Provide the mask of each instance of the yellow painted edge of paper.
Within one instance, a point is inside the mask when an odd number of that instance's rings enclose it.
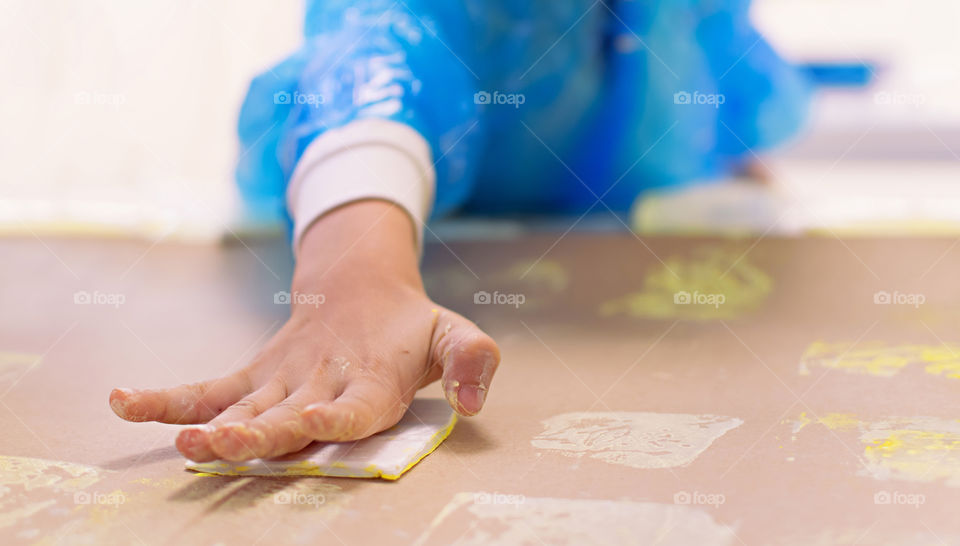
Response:
[[[323,468],[318,466],[300,474],[305,475],[343,478],[380,479],[395,481],[438,448],[451,433],[458,419],[457,414],[453,412],[447,425],[432,436],[428,445],[416,458],[396,474],[387,474],[376,467],[368,467],[364,469],[370,473],[365,475],[334,474],[327,471]],[[245,470],[249,470],[249,467],[231,467],[228,471],[220,472],[212,469],[217,463],[192,463],[187,460],[186,467],[196,475],[202,477],[225,476],[246,476]]]
[[[393,481],[398,479],[427,456],[438,448],[441,443],[450,435],[458,419],[456,412],[451,414],[451,418],[449,422],[444,428],[440,430],[431,438],[431,442],[425,450],[413,461],[404,468],[398,474],[392,475],[388,475],[381,472],[376,476],[386,480]]]

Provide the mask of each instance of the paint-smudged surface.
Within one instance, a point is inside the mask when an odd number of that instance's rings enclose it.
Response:
[[[804,411],[794,423],[793,421],[793,434],[799,433],[804,428],[812,423],[816,423],[822,425],[831,430],[838,430],[858,427],[861,422],[854,414],[846,413],[829,413],[821,417],[812,418]]]
[[[201,463],[186,461],[187,468],[201,473],[234,476],[328,476],[395,480],[436,449],[451,432],[456,422],[456,415],[446,401],[441,399],[415,399],[400,422],[392,428],[359,441],[336,443],[314,443],[299,452],[274,459],[265,460],[261,459],[239,463],[216,461]]]
[[[531,441],[534,447],[557,451],[565,455],[579,457],[584,455],[610,463],[645,469],[685,466],[694,460],[718,438],[744,423],[740,419],[721,416],[707,415],[633,412],[576,412],[558,415],[543,421],[545,430]]]
[[[720,546],[734,544],[735,538],[734,529],[717,522],[706,510],[682,505],[622,501],[549,498],[526,498],[520,495],[481,493],[457,493],[415,544],[425,545],[457,543],[463,545],[499,544],[508,545],[544,544],[557,545],[604,545],[613,544],[636,545],[689,545]],[[510,502],[496,502],[498,495]]]
[[[809,375],[810,369],[817,367],[840,370],[848,373],[870,375],[878,377],[893,377],[909,367],[922,367],[926,373],[960,380],[960,346],[911,344],[893,345],[881,341],[859,342],[828,342],[818,341],[808,347],[801,358],[799,371],[800,375]]]
[[[557,296],[567,291],[573,281],[567,267],[557,261],[546,259],[541,260],[523,260],[514,263],[504,269],[485,274],[480,278],[471,271],[460,265],[447,267],[439,271],[433,270],[424,272],[424,282],[432,291],[455,294],[485,292],[516,293],[523,294],[525,299],[521,308],[527,311],[555,304]]]
[[[84,490],[102,479],[104,471],[95,467],[74,463],[24,457],[0,456],[0,529],[11,527],[41,512],[61,504],[81,504],[85,497]]]
[[[496,281],[520,280],[528,287],[538,287],[549,293],[558,294],[564,292],[570,284],[569,274],[563,265],[558,262],[550,260],[540,260],[536,261],[527,261],[519,262],[510,267],[505,273],[495,277]]]
[[[944,481],[947,486],[960,487],[960,420],[949,420],[930,417],[909,418],[870,423],[860,437],[865,447],[866,474],[878,479],[892,479],[922,482]]]
[[[858,527],[814,528],[775,538],[764,543],[770,546],[926,546],[938,546],[960,544],[960,536],[945,533],[939,530],[935,533],[918,523],[918,529],[912,530],[905,529],[893,531],[875,523],[868,526]]]
[[[0,351],[0,384],[15,382],[32,369],[41,363],[42,357],[39,355],[5,351]]]
[[[350,498],[340,487],[319,478],[199,476],[173,468],[155,478],[141,477],[130,479],[126,472],[108,470],[71,463],[24,458],[3,458],[3,470],[0,488],[0,544],[30,543],[39,546],[77,546],[98,544],[215,544],[224,540],[222,530],[236,527],[240,521],[261,533],[268,528],[270,543],[313,543],[300,535],[306,531],[303,527],[289,524],[308,518],[310,522],[333,521]],[[158,517],[168,522],[190,521],[202,513],[206,526],[157,525]]]
[[[706,320],[735,318],[760,307],[772,290],[773,282],[770,276],[748,261],[747,253],[742,249],[704,247],[694,251],[691,257],[673,255],[654,267],[644,277],[642,290],[605,303],[598,310],[602,316],[619,315],[623,314],[640,318]]]
[[[960,420],[931,417],[894,417],[871,421],[862,420],[850,414],[833,413],[813,420],[804,413],[793,424],[794,435],[815,422],[832,431],[856,429],[859,433],[859,440],[864,450],[862,475],[881,480],[897,480],[917,482],[944,482],[947,486],[960,487]]]

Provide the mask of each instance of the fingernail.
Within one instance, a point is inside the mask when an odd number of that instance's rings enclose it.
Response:
[[[458,391],[458,396],[459,406],[465,415],[473,415],[479,412],[482,408],[484,404],[486,395],[486,388],[481,385],[461,385]]]
[[[313,411],[329,405],[329,402],[318,402],[309,405],[305,407],[302,413],[305,413]]]
[[[308,422],[312,424],[315,434],[320,433],[334,441],[340,441],[352,435],[356,420],[356,416],[353,412],[335,411],[311,411],[331,406],[330,402],[320,402],[307,407],[302,414]]]
[[[124,419],[132,421],[140,421],[144,420],[144,416],[135,415],[131,410],[130,405],[130,397],[135,391],[125,388],[116,388],[109,398],[110,407],[116,415]]]
[[[225,423],[212,435],[211,442],[218,453],[227,460],[236,460],[245,459],[251,455],[256,442],[262,439],[262,432],[246,427],[242,422]]]
[[[178,434],[177,443],[187,448],[191,448],[197,444],[206,433],[201,427],[191,427],[183,430]]]

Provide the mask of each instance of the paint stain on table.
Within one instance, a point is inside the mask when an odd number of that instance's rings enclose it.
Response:
[[[33,516],[56,508],[75,507],[90,504],[91,493],[85,490],[101,480],[105,471],[95,467],[74,463],[26,457],[0,456],[0,529],[14,527],[28,520]],[[29,534],[30,529],[19,529]]]
[[[458,493],[439,514],[415,544],[419,545],[456,543],[461,545],[502,544],[506,545],[547,544],[605,545],[609,544],[642,545],[656,544],[663,546],[696,544],[707,546],[723,546],[735,543],[735,529],[716,521],[706,510],[683,505],[642,502],[553,498],[527,498],[521,495],[481,493]]]
[[[5,383],[13,383],[17,381],[32,369],[39,365],[42,359],[42,355],[5,351],[0,351],[0,384]]]
[[[863,467],[858,474],[880,480],[893,480],[917,482],[944,482],[947,486],[960,487],[960,420],[934,417],[893,417],[870,421],[860,419],[850,414],[828,414],[820,418],[813,419],[804,414],[792,424],[795,434],[812,424],[818,424],[832,431],[857,430],[863,452]]]
[[[960,380],[960,347],[946,344],[935,345],[913,344],[895,345],[880,341],[855,342],[833,342],[817,341],[808,346],[801,358],[799,369],[799,375],[809,375],[811,368],[820,368],[833,369],[853,374],[869,375],[877,377],[893,377],[908,368],[922,368],[928,374]]]
[[[545,430],[530,441],[534,447],[558,452],[566,456],[577,457],[588,456],[608,463],[643,469],[668,468],[684,466],[695,460],[717,439],[729,431],[741,425],[743,421],[736,418],[712,415],[630,412],[577,412],[558,415],[542,421]]]
[[[773,282],[770,276],[761,269],[749,262],[747,249],[703,247],[693,251],[690,256],[671,256],[645,273],[641,290],[603,303],[598,310],[601,316],[625,315],[639,318],[666,319],[715,320],[736,318],[759,308],[765,301],[773,288]]]
[[[860,438],[864,445],[867,467],[864,473],[878,479],[893,479],[920,482],[943,481],[947,486],[960,487],[960,420],[950,420],[931,417],[916,417],[907,419],[898,419],[874,423],[867,426]]]

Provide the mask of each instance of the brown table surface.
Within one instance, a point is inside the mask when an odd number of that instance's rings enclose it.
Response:
[[[211,378],[247,359],[283,321],[288,310],[273,303],[273,293],[286,289],[293,265],[282,240],[204,246],[113,240],[27,238],[0,240],[0,356],[0,418],[0,456],[35,458],[94,466],[101,478],[81,491],[93,502],[57,486],[18,484],[8,468],[0,500],[0,543],[85,544],[360,543],[448,543],[476,532],[462,513],[431,531],[431,522],[459,492],[673,504],[678,492],[721,494],[722,505],[695,507],[735,533],[731,544],[959,544],[958,490],[941,479],[925,483],[876,479],[863,475],[863,448],[855,432],[810,428],[793,437],[792,423],[802,414],[852,413],[865,420],[896,416],[960,417],[960,380],[906,371],[893,379],[821,370],[798,374],[798,361],[810,342],[867,340],[938,345],[960,339],[960,251],[952,240],[769,239],[732,242],[687,238],[636,238],[628,234],[537,234],[511,240],[430,244],[423,265],[434,299],[474,319],[501,343],[503,362],[482,415],[461,421],[442,447],[397,482],[349,479],[200,477],[186,470],[173,444],[177,426],[123,423],[109,409],[106,397],[113,386],[158,387]],[[669,469],[639,469],[588,458],[569,457],[530,445],[549,416],[576,411],[664,412],[726,415],[744,420],[688,466]],[[706,321],[600,316],[600,304],[641,288],[645,272],[660,265],[658,258],[689,253],[693,248],[732,244],[773,279],[773,291],[758,310],[732,319]],[[540,258],[566,276],[566,287],[534,274],[520,280],[516,266]],[[525,293],[524,306],[474,305],[475,290]],[[877,290],[925,294],[921,307],[874,305]],[[74,304],[77,291],[124,294],[120,307]],[[874,502],[879,492],[923,495],[922,506],[893,505]],[[318,500],[313,504],[278,504],[277,494],[285,491]],[[68,474],[54,466],[42,471],[66,481]],[[43,356],[32,368],[18,354]],[[434,385],[420,396],[440,396]],[[103,501],[120,492],[123,503]],[[33,514],[14,513],[26,506]]]

